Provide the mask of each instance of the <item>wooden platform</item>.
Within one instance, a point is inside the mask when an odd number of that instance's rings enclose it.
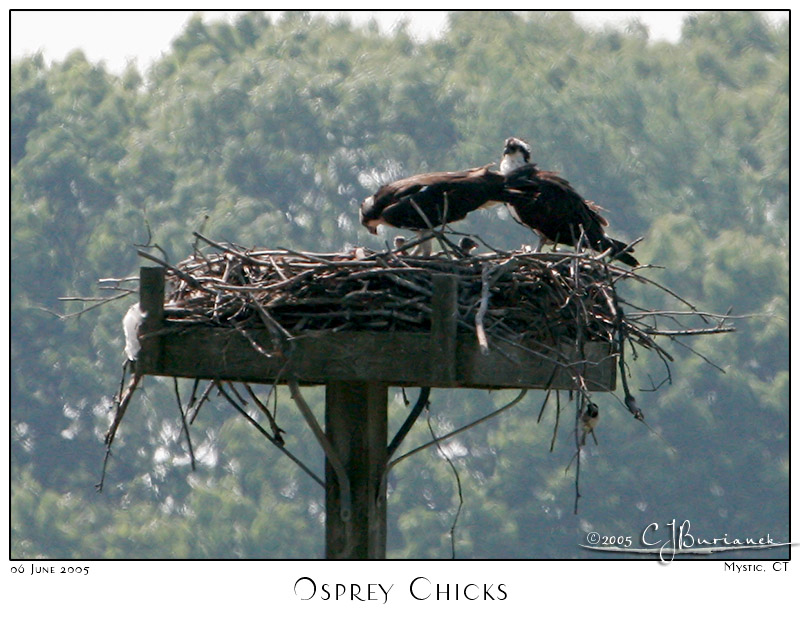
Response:
[[[489,353],[483,355],[474,333],[457,332],[455,317],[455,279],[445,276],[434,279],[435,296],[431,333],[304,331],[288,342],[288,352],[276,351],[267,329],[248,330],[248,337],[232,328],[188,326],[163,320],[163,271],[158,268],[142,268],[142,308],[148,314],[141,335],[143,349],[140,359],[140,370],[144,374],[263,383],[294,381],[303,384],[326,384],[332,381],[372,382],[393,386],[416,386],[495,389],[514,388],[547,389],[573,389],[575,372],[582,375],[591,391],[609,391],[616,388],[616,361],[611,346],[605,343],[586,342],[581,356],[571,345],[553,349],[535,341],[503,342],[489,335]]]

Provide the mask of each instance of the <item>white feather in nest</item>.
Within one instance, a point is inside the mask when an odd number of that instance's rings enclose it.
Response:
[[[135,361],[141,348],[138,338],[138,331],[146,314],[141,309],[138,302],[129,308],[123,319],[123,328],[126,342],[125,347],[125,352],[128,360]]]

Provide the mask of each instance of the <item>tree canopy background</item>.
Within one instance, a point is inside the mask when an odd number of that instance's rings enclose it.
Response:
[[[688,519],[696,536],[788,539],[789,510],[788,235],[789,195],[789,26],[771,25],[754,12],[708,12],[686,19],[678,44],[652,42],[640,22],[621,30],[587,31],[565,13],[455,13],[441,38],[416,42],[401,25],[391,33],[292,12],[275,22],[258,13],[243,14],[232,23],[192,20],[165,55],[142,75],[132,66],[120,76],[86,60],[80,50],[49,66],[38,54],[15,61],[11,68],[11,555],[16,558],[320,557],[323,549],[323,492],[217,398],[192,427],[199,469],[191,471],[171,382],[147,377],[121,427],[102,494],[97,494],[106,430],[124,356],[121,319],[133,297],[66,320],[54,317],[80,309],[57,301],[60,296],[97,296],[99,278],[138,274],[137,244],[158,245],[174,263],[191,253],[192,231],[248,246],[334,251],[359,244],[379,249],[392,232],[375,239],[358,225],[358,203],[386,180],[427,170],[461,169],[498,160],[505,137],[528,138],[541,167],[560,171],[583,195],[608,208],[612,235],[624,239],[645,238],[636,251],[640,260],[665,267],[653,276],[705,310],[755,315],[732,333],[690,343],[725,373],[678,346],[670,384],[636,395],[655,433],[635,421],[611,394],[598,396],[602,420],[582,462],[580,513],[573,516],[573,438],[563,429],[550,453],[554,410],[551,402],[537,426],[543,395],[531,394],[513,410],[448,442],[448,452],[460,473],[465,502],[455,533],[457,558],[596,558],[579,547],[588,531],[637,537],[648,524]],[[434,449],[398,465],[389,488],[389,558],[449,558],[449,531],[458,503],[452,471]],[[443,434],[511,399],[508,393],[434,389],[431,408],[432,426]],[[536,238],[499,210],[476,213],[456,228],[477,233],[495,247],[515,248]],[[279,421],[303,459],[322,469],[322,455],[283,391],[278,398]],[[632,362],[632,386],[649,390],[665,377],[659,359]],[[406,410],[398,393],[389,406],[395,428]],[[429,438],[421,421],[406,445]],[[315,388],[307,397],[322,412],[323,390]]]

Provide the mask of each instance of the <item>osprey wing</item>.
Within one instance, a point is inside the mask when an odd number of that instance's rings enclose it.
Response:
[[[361,206],[361,222],[373,233],[379,224],[386,224],[399,228],[420,230],[463,219],[468,213],[492,202],[502,200],[504,176],[489,170],[492,164],[461,171],[425,173],[392,182],[381,187],[375,194],[364,201]]]

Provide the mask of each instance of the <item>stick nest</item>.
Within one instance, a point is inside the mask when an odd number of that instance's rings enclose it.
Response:
[[[588,256],[568,254],[551,255],[516,252],[460,257],[449,256],[413,257],[391,252],[377,253],[360,249],[340,254],[314,254],[283,250],[243,250],[231,248],[214,254],[193,256],[168,271],[165,319],[211,326],[263,327],[264,310],[290,334],[305,330],[360,331],[430,331],[434,274],[452,274],[458,277],[458,328],[467,332],[484,322],[486,334],[523,335],[547,342],[575,339],[579,332],[588,340],[613,342],[617,321],[614,280],[631,273]]]

